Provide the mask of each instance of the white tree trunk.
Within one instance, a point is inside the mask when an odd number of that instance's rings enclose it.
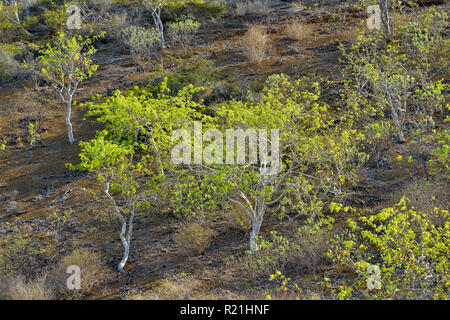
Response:
[[[30,10],[28,9],[30,9],[30,5],[29,0],[24,0],[24,4],[26,13],[26,16],[29,17]]]
[[[391,106],[391,111],[393,120],[396,127],[399,139],[400,142],[403,143],[406,141],[404,137],[404,134],[402,128],[402,124],[399,119],[397,112],[393,106]]]
[[[70,120],[71,116],[71,112],[72,98],[70,95],[67,101],[67,105],[66,122],[68,130],[68,136],[70,144],[72,144],[76,141],[75,140],[73,136],[72,125]]]
[[[126,227],[127,227],[125,219],[122,220],[122,228],[121,235],[120,235],[122,243],[124,247],[124,251],[122,259],[118,266],[118,271],[123,272],[124,267],[128,259],[130,250],[132,232],[133,228],[134,208],[133,208],[130,213],[129,221],[128,226],[128,232],[126,237],[125,239]]]
[[[126,222],[123,218],[122,223],[122,228],[120,236],[124,249],[123,257],[118,266],[118,270],[119,272],[123,272],[124,267],[128,259],[129,255],[130,244],[125,236],[126,230]]]
[[[250,251],[253,252],[257,251],[258,250],[257,239],[260,229],[262,222],[262,218],[258,220],[258,219],[255,218],[252,222],[252,229],[250,233]]]
[[[104,192],[107,196],[111,202],[117,215],[120,220],[122,224],[121,232],[120,237],[124,250],[122,258],[120,262],[117,267],[119,272],[123,272],[124,268],[129,256],[131,239],[133,226],[133,220],[135,212],[133,205],[133,210],[131,210],[130,215],[128,229],[128,235],[127,232],[127,223],[115,201],[109,192],[109,187],[110,183],[106,182],[104,186]]]
[[[259,234],[260,230],[263,220],[265,208],[264,198],[260,198],[259,200],[258,198],[257,204],[255,210],[255,214],[252,218],[252,229],[250,233],[250,252],[254,252],[258,250],[257,238]]]
[[[163,24],[160,17],[161,13],[160,9],[156,9],[152,11],[152,16],[154,20],[155,26],[158,32],[160,39],[160,46],[163,50],[165,48],[164,29]]]
[[[391,32],[390,28],[390,24],[389,5],[390,5],[389,0],[383,0],[381,3],[381,8],[382,18],[384,33],[389,35]]]

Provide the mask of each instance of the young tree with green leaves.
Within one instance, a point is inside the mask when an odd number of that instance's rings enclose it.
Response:
[[[69,141],[71,144],[75,141],[72,130],[71,117],[73,99],[78,89],[81,82],[91,77],[93,73],[97,70],[98,65],[94,64],[91,57],[96,51],[92,44],[92,42],[102,36],[89,37],[77,36],[70,36],[65,33],[59,33],[55,40],[52,44],[48,44],[40,50],[40,55],[37,59],[36,64],[32,66],[27,65],[36,73],[52,84],[54,89],[59,95],[62,101],[66,106],[66,122],[68,130]]]
[[[448,250],[450,243],[450,226],[448,210],[434,209],[434,219],[430,219],[430,215],[415,209],[407,198],[403,197],[398,203],[392,207],[382,209],[379,213],[368,215],[356,214],[356,218],[347,219],[348,227],[335,236],[331,243],[331,248],[327,254],[333,261],[352,270],[355,277],[332,289],[338,299],[351,299],[363,296],[368,299],[448,299],[448,289],[449,285],[448,274],[450,263]],[[329,283],[329,279],[325,278],[325,283]],[[341,211],[339,206],[336,211]]]
[[[96,173],[98,181],[103,185],[103,191],[114,209],[115,214],[122,224],[120,238],[124,249],[122,258],[118,266],[118,270],[122,272],[129,256],[132,237],[134,218],[138,211],[146,206],[148,202],[143,199],[143,193],[144,185],[138,181],[141,176],[148,173],[146,157],[137,160],[132,146],[123,145],[117,144],[106,139],[107,132],[103,131],[90,141],[80,143],[81,151],[79,155],[81,162],[75,166],[69,166],[73,169],[83,170]],[[117,204],[119,199],[126,203],[121,207]],[[112,195],[111,191],[116,191],[117,199]]]
[[[102,183],[104,192],[111,203],[122,225],[120,236],[124,249],[123,257],[118,267],[118,271],[122,271],[128,258],[130,248],[134,217],[138,210],[156,204],[152,199],[156,200],[163,190],[167,173],[166,169],[170,169],[170,133],[175,129],[185,126],[190,118],[200,116],[195,109],[199,106],[191,100],[196,91],[190,86],[178,92],[176,97],[161,93],[155,95],[145,89],[135,88],[124,95],[118,91],[111,97],[100,103],[91,102],[87,104],[90,110],[88,114],[98,116],[98,121],[106,124],[106,129],[89,142],[81,142],[80,164],[71,168],[93,172],[97,173],[98,180]],[[118,204],[118,199],[110,192],[114,190],[125,204],[122,208]],[[160,92],[165,92],[167,88],[165,80],[160,86]],[[128,222],[125,218],[128,214]]]
[[[130,47],[132,56],[133,58],[141,67],[148,63],[151,57],[151,53],[154,51],[156,46],[159,41],[159,36],[155,28],[147,28],[136,26],[130,26],[121,30],[121,37],[126,45]]]
[[[23,5],[21,1],[15,0],[5,0],[1,2],[0,3],[0,15],[5,15],[8,19],[8,20],[14,24],[19,25],[21,24],[20,12]]]
[[[180,210],[190,212],[197,210],[211,212],[228,203],[233,203],[239,206],[251,221],[250,251],[258,250],[257,239],[265,215],[269,207],[281,202],[283,206],[290,203],[302,213],[313,216],[317,215],[318,207],[323,205],[329,197],[341,193],[343,185],[354,178],[352,163],[358,155],[357,143],[362,137],[357,131],[345,126],[333,127],[334,119],[327,105],[319,102],[320,93],[317,83],[313,83],[313,90],[305,90],[301,80],[291,82],[285,75],[273,75],[267,80],[265,89],[258,99],[246,103],[233,101],[220,107],[217,113],[218,119],[214,124],[205,123],[204,139],[211,143],[202,150],[196,150],[194,138],[194,154],[203,154],[203,161],[186,164],[179,180],[178,189],[173,196]],[[227,144],[224,150],[220,140],[224,138],[219,130],[209,131],[210,128],[218,125],[220,129],[234,128],[241,130],[237,150],[245,151],[248,139],[249,156],[235,162],[241,153],[235,151],[233,137],[231,145]],[[222,152],[226,153],[226,163],[223,162]],[[255,156],[259,148],[259,159]],[[272,130],[270,136],[267,130]]]
[[[164,28],[161,18],[161,11],[164,6],[168,3],[168,0],[143,0],[145,6],[151,11],[152,17],[154,21],[155,27],[157,29],[160,39],[160,47],[165,49]]]
[[[194,20],[190,19],[186,19],[181,21],[168,24],[168,34],[172,41],[179,43],[182,47],[185,55],[187,54],[187,50],[189,46],[192,41],[193,37],[200,27],[201,25],[200,23]]]

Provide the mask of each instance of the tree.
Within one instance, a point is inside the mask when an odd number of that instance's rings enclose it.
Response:
[[[98,180],[103,186],[103,191],[114,209],[115,213],[122,225],[120,234],[120,238],[124,249],[122,258],[118,266],[118,270],[122,272],[129,256],[132,237],[134,217],[138,211],[146,205],[146,201],[142,199],[142,191],[144,187],[137,179],[148,171],[147,166],[146,157],[136,162],[133,148],[130,146],[125,146],[114,143],[106,139],[107,132],[103,131],[90,141],[80,143],[81,149],[79,156],[81,161],[78,166],[69,166],[73,169],[85,170],[96,173]],[[117,191],[120,196],[125,203],[121,208],[117,201],[111,193],[111,191]]]
[[[130,47],[133,59],[142,66],[147,63],[153,50],[154,50],[159,38],[157,31],[153,28],[148,29],[143,27],[134,26],[130,26],[125,28],[121,30],[121,36],[125,43]]]
[[[0,3],[0,14],[5,15],[6,15],[11,22],[17,25],[21,25],[20,12],[22,5],[21,1],[15,0],[4,0],[3,3]]]
[[[430,215],[415,209],[407,198],[403,197],[395,206],[382,209],[379,213],[366,215],[356,213],[351,216],[357,216],[347,219],[348,227],[331,241],[332,246],[327,255],[336,262],[352,271],[357,277],[351,279],[338,286],[336,292],[338,297],[345,298],[361,297],[372,299],[448,299],[448,270],[450,266],[450,261],[448,255],[448,247],[450,243],[449,224],[449,211],[435,208],[433,213],[436,220],[430,219]],[[433,223],[433,221],[442,221],[442,223]],[[374,272],[376,268],[380,272]]]
[[[81,82],[91,77],[93,73],[97,70],[98,65],[93,64],[91,57],[96,51],[92,45],[92,41],[98,39],[102,35],[91,38],[89,37],[77,36],[71,37],[64,33],[59,33],[54,43],[41,48],[40,55],[37,59],[37,64],[31,67],[36,73],[51,83],[63,102],[66,106],[66,122],[68,129],[69,142],[72,144],[75,140],[73,136],[71,120],[71,115],[73,98],[76,93]]]
[[[407,56],[401,52],[398,40],[393,39],[389,44],[386,44],[383,38],[378,34],[373,35],[362,33],[358,36],[356,43],[352,47],[346,58],[350,61],[352,78],[356,79],[356,87],[359,94],[369,98],[376,103],[378,110],[389,109],[396,129],[398,138],[400,142],[405,142],[403,128],[403,124],[408,111],[409,100],[413,93],[412,89],[416,83],[416,79],[411,74],[407,68]]]
[[[98,115],[98,121],[106,124],[106,129],[97,135],[95,139],[88,142],[81,142],[80,164],[71,168],[93,172],[97,173],[98,180],[102,183],[104,191],[122,225],[120,236],[124,249],[123,257],[117,268],[122,272],[129,255],[133,226],[133,220],[138,210],[155,204],[151,199],[157,199],[163,190],[167,173],[166,169],[170,167],[168,154],[170,149],[170,132],[174,129],[182,127],[187,120],[194,116],[198,116],[195,109],[196,105],[192,100],[192,96],[196,91],[190,86],[182,91],[175,97],[160,93],[155,97],[144,89],[135,88],[124,95],[118,91],[111,97],[100,103],[88,103],[89,115]],[[111,191],[116,191],[125,204],[121,208]],[[166,90],[166,83],[164,80],[160,89],[162,93]],[[135,151],[139,151],[139,157]],[[128,222],[125,218],[128,214]]]
[[[160,39],[160,47],[165,49],[164,28],[161,18],[161,11],[164,6],[168,3],[168,0],[142,0],[144,1],[144,5],[151,10],[152,17],[154,21],[155,27],[157,29]]]
[[[332,127],[334,122],[327,105],[319,103],[320,94],[317,83],[313,83],[313,90],[304,90],[303,78],[292,83],[285,75],[273,75],[267,80],[265,89],[258,99],[246,103],[234,101],[224,105],[217,112],[219,120],[214,123],[205,123],[204,140],[212,142],[202,150],[195,146],[195,141],[201,139],[194,128],[194,163],[190,161],[191,148],[184,148],[182,160],[185,165],[181,170],[179,188],[173,195],[179,209],[184,211],[203,210],[213,211],[227,202],[237,204],[251,221],[250,242],[250,251],[258,250],[257,239],[265,215],[269,207],[281,202],[283,204],[297,200],[298,204],[293,207],[313,216],[328,196],[340,193],[343,185],[352,178],[353,169],[351,164],[358,154],[356,146],[361,137],[356,131],[344,127]],[[210,128],[217,124],[222,128],[234,128],[232,137],[228,135],[231,131],[227,129],[227,143],[225,148],[222,143],[223,136],[220,130]],[[174,138],[183,137],[183,148],[190,139],[190,133],[180,132]],[[172,157],[178,159],[180,148],[174,148]],[[236,151],[234,144],[236,136],[238,142]],[[249,155],[244,155],[248,144]],[[223,150],[226,154],[226,163],[224,163]],[[203,155],[203,159],[195,159],[199,155]],[[309,210],[312,206],[316,210]]]
[[[182,47],[185,55],[194,35],[199,29],[201,24],[193,19],[187,19],[182,21],[170,23],[168,26],[168,33],[170,38],[174,41],[179,43]]]

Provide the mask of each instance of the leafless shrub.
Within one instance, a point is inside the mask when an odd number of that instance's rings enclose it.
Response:
[[[49,274],[50,281],[60,295],[65,296],[70,296],[89,293],[92,288],[99,284],[102,280],[101,276],[105,269],[101,260],[101,257],[98,253],[86,250],[77,249],[71,254],[63,258],[55,269]],[[67,282],[68,276],[67,271],[68,267],[73,265],[79,267],[81,272],[81,290],[71,290],[67,289]]]
[[[207,227],[201,224],[197,223],[189,224],[183,228],[176,234],[175,239],[180,247],[186,250],[194,250],[201,255],[208,247],[210,245],[213,234],[213,231]]]
[[[238,16],[242,16],[248,14],[266,14],[269,12],[270,6],[270,0],[239,0],[237,1],[233,1],[232,5],[233,9],[231,11],[234,15]]]
[[[224,218],[227,225],[235,229],[239,229],[243,231],[248,232],[251,230],[251,222],[249,218],[241,209],[236,206],[232,206],[229,210],[224,213]]]
[[[269,48],[269,37],[266,30],[263,26],[255,25],[250,27],[248,31],[243,37],[241,41],[242,46],[245,54],[250,61],[258,63],[262,61],[266,57],[266,52]]]
[[[181,273],[174,276],[162,280],[159,284],[148,291],[142,294],[138,294],[129,296],[128,299],[133,300],[180,300],[195,299],[201,290],[201,282],[194,277],[194,276],[183,273]]]
[[[32,280],[25,280],[25,277],[21,275],[11,278],[9,278],[1,282],[0,283],[0,299],[11,300],[51,300],[55,298],[55,295],[47,280],[47,274]]]
[[[291,23],[288,23],[286,27],[285,32],[286,37],[299,41],[303,40],[311,35],[313,30],[311,26],[307,24],[302,23],[298,21],[295,21]]]

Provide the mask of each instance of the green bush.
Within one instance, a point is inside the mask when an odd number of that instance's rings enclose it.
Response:
[[[192,16],[198,19],[203,20],[210,18],[217,18],[221,17],[226,13],[227,9],[223,6],[210,1],[198,0],[188,0],[184,1],[171,1],[164,7],[162,15],[162,19],[165,21],[175,21],[179,18],[183,16]]]
[[[193,37],[200,27],[201,24],[194,20],[190,19],[186,19],[178,22],[168,23],[168,33],[171,40],[181,45],[184,51],[185,56],[189,46],[193,38]]]
[[[65,4],[60,6],[56,6],[56,5],[52,3],[52,7],[49,9],[46,8],[43,13],[42,16],[47,26],[55,33],[62,32],[66,29],[67,21],[69,15],[67,12],[69,5]]]
[[[159,40],[159,37],[156,29],[152,28],[148,29],[143,27],[135,26],[131,26],[124,28],[121,32],[121,36],[126,45],[130,47],[133,59],[140,65],[145,65],[150,58],[151,53],[155,50]]]
[[[366,152],[370,157],[370,161],[378,168],[384,154],[387,151],[394,129],[390,123],[385,121],[380,121],[369,124],[365,126],[365,134],[366,138],[365,143]]]
[[[3,81],[9,81],[13,78],[18,75],[21,69],[19,64],[4,50],[0,47],[0,82]]]
[[[349,229],[341,233],[334,239],[332,248],[327,255],[337,263],[353,271],[355,277],[341,285],[334,291],[337,298],[346,299],[361,297],[372,299],[447,299],[450,282],[448,277],[450,265],[448,250],[450,243],[450,216],[448,211],[435,209],[435,214],[440,216],[446,223],[439,225],[434,225],[426,214],[418,211],[410,205],[408,199],[402,198],[400,202],[393,207],[384,209],[377,214],[349,220]],[[325,278],[325,283],[330,284],[329,278]]]
[[[36,239],[32,234],[28,234],[21,229],[16,228],[14,234],[16,235],[4,236],[0,241],[0,279],[22,275],[26,277],[34,275],[39,271],[41,271],[41,267],[49,262],[56,249],[52,243],[46,243],[39,239]]]

